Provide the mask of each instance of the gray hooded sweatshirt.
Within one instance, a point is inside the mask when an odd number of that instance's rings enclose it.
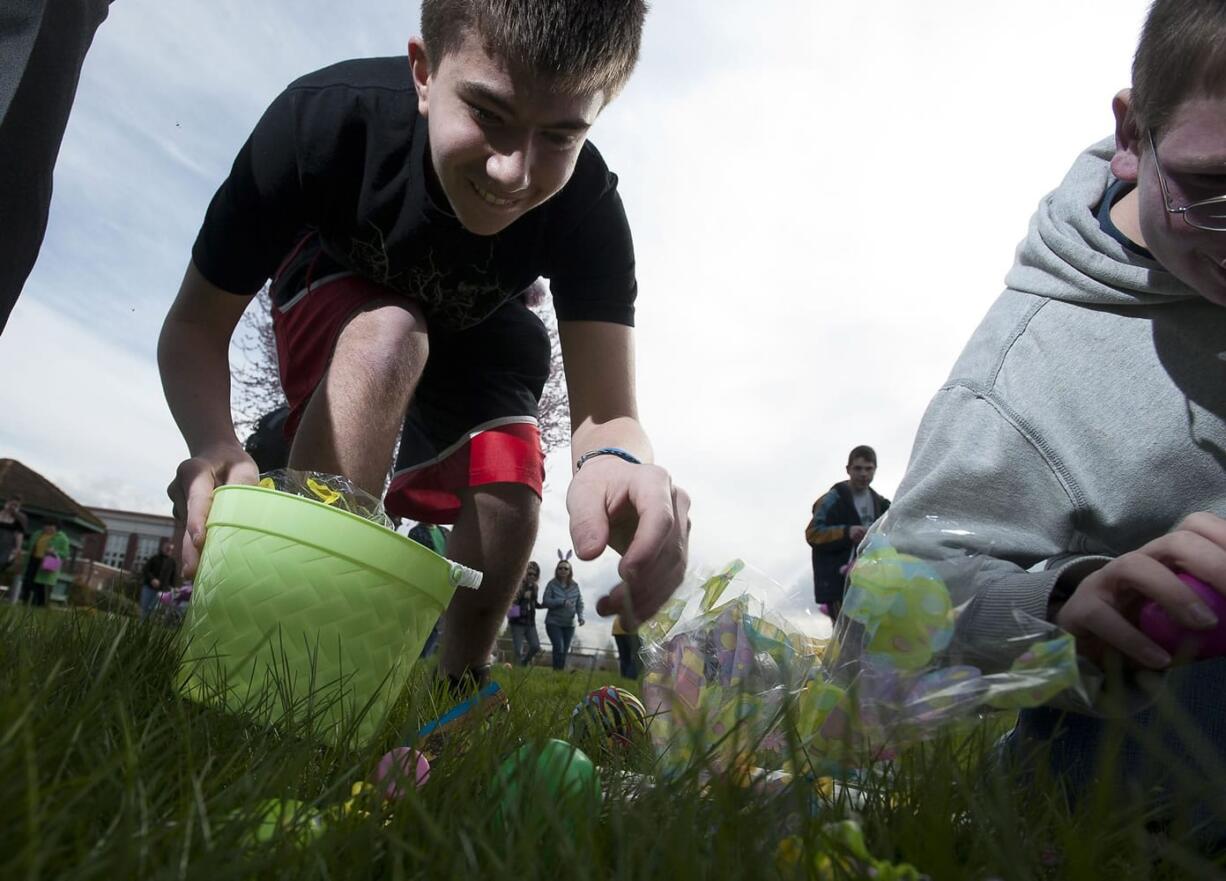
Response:
[[[924,415],[897,500],[881,526],[901,549],[936,557],[966,552],[983,555],[986,565],[974,576],[973,597],[961,607],[952,652],[990,673],[1006,669],[1020,651],[1009,639],[1036,632],[1060,575],[1081,576],[1173,529],[1186,515],[1203,509],[1226,517],[1226,309],[1210,304],[1153,261],[1131,252],[1100,228],[1095,212],[1111,180],[1112,140],[1097,143],[1080,156],[1059,188],[1042,200],[1006,280],[1007,288],[991,307]],[[1208,661],[1171,673],[1167,684],[1178,690],[1179,680],[1213,680],[1217,697],[1207,696],[1226,736],[1226,664]],[[1142,674],[1137,680],[1150,693],[1162,679]]]

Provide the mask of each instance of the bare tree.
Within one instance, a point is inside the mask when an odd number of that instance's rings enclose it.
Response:
[[[277,354],[272,321],[269,288],[266,284],[243,315],[232,345],[232,353],[240,357],[231,359],[231,405],[233,421],[240,439],[249,434],[262,416],[287,404],[279,376]]]
[[[242,317],[233,345],[234,352],[238,357],[232,360],[232,411],[235,427],[241,439],[250,433],[263,415],[283,406],[287,403],[280,382],[268,287],[264,287]],[[563,372],[556,316],[546,285],[539,281],[523,293],[525,303],[540,317],[547,330],[551,347],[550,373],[542,394],[538,416],[543,449],[546,454],[568,446],[570,438],[570,413]]]

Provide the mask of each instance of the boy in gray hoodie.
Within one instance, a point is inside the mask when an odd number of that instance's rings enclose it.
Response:
[[[1140,603],[1152,598],[1189,629],[1213,627],[1215,617],[1174,574],[1186,570],[1226,594],[1226,395],[1226,51],[1226,4],[1216,0],[1156,0],[1146,21],[1133,66],[1133,87],[1114,96],[1115,135],[1084,151],[1059,187],[1042,200],[1005,285],[926,412],[898,498],[887,518],[892,540],[904,550],[936,556],[967,552],[984,557],[974,599],[960,613],[951,651],[991,672],[1006,669],[1018,651],[1009,640],[1035,630],[1034,621],[1054,622],[1074,636],[1084,663],[1125,669],[1124,714],[1190,762],[1189,731],[1163,727],[1150,701],[1161,692],[1181,703],[1199,737],[1226,754],[1226,661],[1211,661],[1170,669],[1171,658],[1136,626]],[[1052,768],[1076,789],[1093,779],[1103,733],[1104,695],[1092,695],[1093,704],[1069,713],[1050,707],[1023,713],[1013,739],[1019,743],[1049,742]],[[1165,782],[1167,768],[1140,739],[1126,739],[1118,766],[1138,786]],[[926,514],[957,522],[957,529],[932,530]]]

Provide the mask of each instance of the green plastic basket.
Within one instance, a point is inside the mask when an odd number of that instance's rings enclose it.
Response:
[[[185,656],[177,678],[182,692],[195,701],[216,704],[272,722],[307,719],[313,734],[336,744],[362,711],[355,735],[362,742],[374,735],[401,690],[433,626],[458,586],[477,587],[481,576],[380,525],[313,500],[258,487],[234,485],[215,490],[189,610],[181,630]]]

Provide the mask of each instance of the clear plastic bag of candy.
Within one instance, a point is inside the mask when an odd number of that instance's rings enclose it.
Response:
[[[977,637],[975,628],[959,626],[986,579],[995,575],[1001,561],[959,550],[967,533],[954,521],[936,516],[908,520],[903,528],[887,513],[871,530],[850,567],[842,611],[823,660],[823,682],[813,684],[817,726],[807,746],[835,757],[887,755],[897,748],[927,739],[949,723],[975,718],[989,710],[1014,710],[1046,704],[1069,689],[1087,699],[1073,638],[1049,622],[1012,610],[1012,632],[1007,639]]]
[[[820,621],[808,602],[801,602],[737,560],[695,589],[676,597],[642,628],[647,668],[644,690],[653,740],[665,771],[703,762],[712,770],[752,775],[775,769],[796,772],[795,759],[804,758],[806,773],[830,767],[862,767],[935,735],[951,723],[978,719],[985,712],[1039,706],[1070,690],[1086,700],[1087,670],[1079,665],[1073,638],[1048,622],[1014,611],[1013,633],[1004,643],[976,644],[973,629],[959,630],[959,619],[973,604],[976,592],[1000,561],[960,551],[948,538],[960,534],[958,524],[932,516],[909,526],[903,550],[893,543],[888,513],[869,533],[850,569],[842,611],[831,638],[823,640]]]
[[[827,629],[818,616],[761,573],[738,560],[676,597],[640,629],[647,672],[643,686],[644,701],[651,719],[650,732],[664,773],[679,771],[701,761],[709,771],[738,773],[748,778],[761,769],[784,767],[789,748],[782,724],[787,696],[798,693],[818,676],[819,659],[826,641],[822,634]]]
[[[258,486],[307,498],[343,510],[390,529],[394,530],[395,526],[383,507],[382,501],[361,489],[342,476],[285,468],[262,473]]]

